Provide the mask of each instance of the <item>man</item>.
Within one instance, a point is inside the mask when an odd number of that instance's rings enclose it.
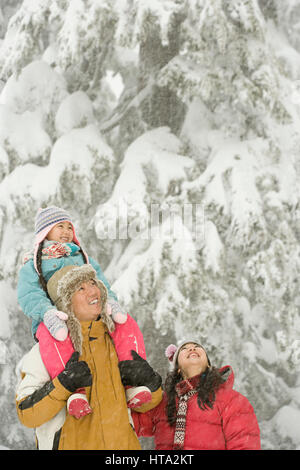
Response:
[[[47,285],[49,295],[59,310],[63,306],[68,316],[68,325],[73,343],[76,350],[66,364],[65,368],[52,381],[42,360],[38,342],[24,358],[21,365],[21,381],[17,388],[16,395],[17,412],[20,420],[25,426],[36,428],[38,449],[79,450],[137,450],[141,449],[138,439],[130,422],[124,388],[121,381],[116,352],[109,331],[110,318],[104,313],[105,307],[101,301],[101,290],[104,286],[96,278],[96,273],[90,265],[78,266],[66,266],[52,276]],[[143,376],[143,384],[149,387],[152,393],[152,401],[137,409],[138,412],[144,412],[158,405],[162,398],[161,379],[153,370],[146,361],[142,360],[139,365],[139,370]],[[69,397],[78,389],[84,387],[92,412],[78,420],[66,411],[66,405]]]

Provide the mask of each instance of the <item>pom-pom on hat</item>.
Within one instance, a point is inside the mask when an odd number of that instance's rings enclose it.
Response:
[[[166,348],[165,353],[166,356],[169,360],[173,367],[176,367],[177,358],[181,348],[186,344],[193,343],[199,345],[203,348],[206,353],[208,364],[210,367],[211,365],[209,358],[205,349],[197,340],[193,339],[189,339],[187,340],[181,341],[177,346],[173,344],[171,344]]]
[[[35,238],[34,261],[34,266],[38,274],[39,274],[37,267],[36,258],[37,253],[39,245],[47,236],[51,229],[57,224],[64,221],[68,222],[72,225],[73,231],[73,241],[76,245],[81,246],[77,238],[73,224],[70,216],[65,210],[55,206],[50,206],[46,208],[40,208],[37,212],[35,222]]]

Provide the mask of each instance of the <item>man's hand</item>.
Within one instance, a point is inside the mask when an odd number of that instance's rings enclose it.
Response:
[[[78,361],[79,357],[79,354],[76,350],[72,355],[66,365],[64,370],[57,376],[59,380],[64,387],[71,392],[75,392],[79,388],[89,386],[92,384],[92,376],[88,364],[84,361]]]
[[[131,353],[133,360],[120,361],[119,364],[120,373],[122,382],[124,386],[145,386],[149,388],[153,392],[157,390],[161,386],[162,380],[160,375],[156,372],[153,369],[146,360],[145,360],[135,351],[131,349]]]

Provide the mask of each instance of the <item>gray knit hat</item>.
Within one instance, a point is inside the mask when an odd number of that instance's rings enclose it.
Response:
[[[49,230],[55,225],[60,222],[65,221],[72,223],[71,217],[64,209],[54,206],[50,206],[46,208],[40,208],[36,214],[35,225],[35,235],[38,236],[42,232]]]
[[[64,209],[54,206],[50,206],[46,208],[40,208],[37,212],[35,220],[35,235],[34,262],[34,266],[38,274],[40,274],[37,267],[37,253],[39,245],[47,236],[50,231],[54,226],[60,222],[68,222],[72,225],[73,231],[73,239],[74,243],[80,246],[80,243],[76,235],[74,226],[70,216]],[[88,256],[84,253],[87,263],[88,261]]]
[[[55,273],[49,280],[47,284],[47,290],[52,301],[58,309],[68,314],[67,324],[73,344],[75,349],[81,352],[81,346],[82,340],[80,323],[76,317],[72,309],[72,296],[82,283],[91,280],[95,281],[101,293],[101,318],[110,332],[114,330],[115,327],[112,318],[107,313],[107,299],[108,297],[107,290],[103,282],[97,279],[95,269],[89,264],[85,264],[81,266],[66,266],[55,272]]]

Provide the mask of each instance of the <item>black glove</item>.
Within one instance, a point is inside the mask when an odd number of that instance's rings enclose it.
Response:
[[[131,349],[131,353],[133,360],[120,361],[119,364],[120,373],[122,382],[124,386],[146,386],[153,392],[158,389],[161,385],[162,381],[161,377],[158,373],[154,371],[147,361],[142,358],[137,352]]]
[[[79,352],[75,351],[67,363],[64,370],[57,376],[60,382],[65,388],[71,392],[75,392],[79,388],[89,386],[92,384],[92,376],[88,364],[84,361],[78,361],[79,357]]]

